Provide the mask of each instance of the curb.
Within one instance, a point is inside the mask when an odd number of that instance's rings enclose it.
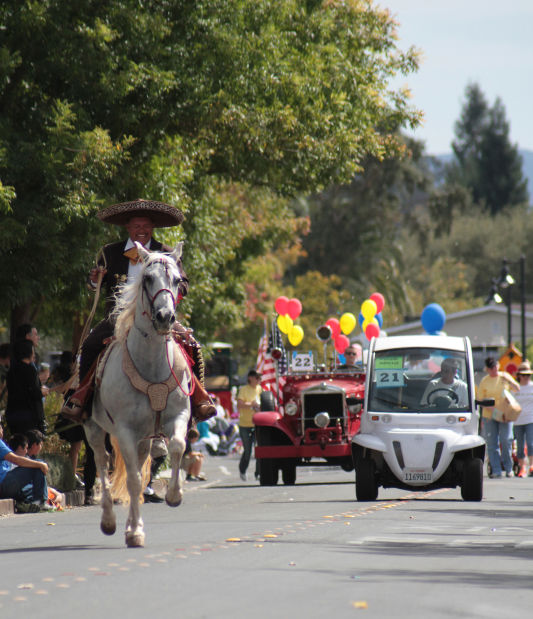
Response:
[[[0,516],[4,516],[13,515],[14,513],[14,505],[15,503],[13,499],[0,499]]]

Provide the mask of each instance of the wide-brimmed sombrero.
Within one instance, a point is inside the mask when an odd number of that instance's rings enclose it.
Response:
[[[160,202],[140,199],[134,201],[115,204],[108,207],[97,213],[97,217],[104,222],[123,226],[127,224],[132,217],[149,217],[153,222],[155,227],[170,227],[180,225],[184,219],[183,213],[176,207]]]

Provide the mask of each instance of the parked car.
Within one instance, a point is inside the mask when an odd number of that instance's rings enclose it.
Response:
[[[462,498],[468,501],[481,501],[483,492],[483,464],[485,453],[485,442],[478,432],[479,422],[478,404],[485,406],[495,405],[493,400],[480,402],[475,400],[474,368],[470,342],[467,337],[429,336],[413,336],[381,337],[371,341],[367,364],[364,410],[361,417],[360,432],[353,437],[352,452],[356,476],[355,483],[356,497],[358,501],[376,500],[379,487],[392,487],[413,490],[425,490],[460,486]]]
[[[299,353],[294,351],[288,372],[278,381],[279,403],[277,393],[266,391],[261,395],[261,410],[255,414],[253,419],[256,431],[255,457],[259,460],[259,478],[261,486],[277,485],[280,470],[284,484],[295,484],[298,466],[335,465],[352,472],[354,466],[351,454],[351,440],[359,429],[364,389],[365,374],[362,367],[353,370],[327,369],[316,365],[312,353]]]

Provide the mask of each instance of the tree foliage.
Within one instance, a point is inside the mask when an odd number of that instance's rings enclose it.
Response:
[[[452,144],[455,159],[450,166],[448,172],[448,182],[458,183],[471,191],[474,202],[483,205],[492,216],[506,207],[528,202],[527,182],[522,173],[522,161],[517,146],[510,143],[509,126],[502,101],[498,97],[492,107],[489,106],[479,86],[474,83],[467,86],[464,106],[455,128],[456,138]]]
[[[351,178],[367,156],[382,158],[401,148],[393,136],[400,125],[416,125],[420,114],[408,105],[408,93],[389,89],[390,77],[416,69],[416,52],[396,49],[394,25],[389,13],[373,6],[371,1],[164,0],[85,0],[29,2],[6,0],[0,4],[0,190],[1,313],[6,318],[11,311],[14,321],[34,316],[39,309],[51,325],[65,324],[82,299],[84,274],[101,241],[117,238],[119,231],[100,225],[93,216],[98,209],[113,202],[140,197],[165,200],[182,208],[187,215],[183,229],[168,233],[167,240],[187,239],[185,262],[194,285],[184,311],[205,338],[221,325],[234,319],[243,305],[243,265],[292,237],[297,241],[305,222],[293,219],[287,200]]]

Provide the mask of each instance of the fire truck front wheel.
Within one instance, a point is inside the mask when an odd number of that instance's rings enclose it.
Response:
[[[277,461],[273,459],[264,459],[264,458],[259,461],[259,480],[261,486],[275,486],[278,482],[278,477],[279,471]]]

